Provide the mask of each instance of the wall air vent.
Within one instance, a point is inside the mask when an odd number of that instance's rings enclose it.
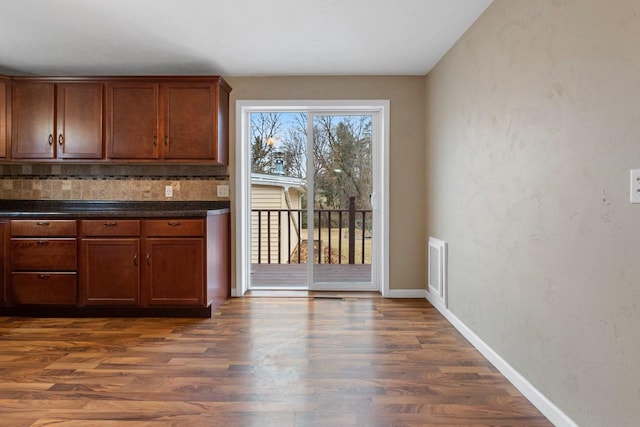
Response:
[[[447,253],[448,245],[445,241],[431,237],[429,237],[428,246],[428,292],[439,302],[446,308],[448,307],[447,276]]]

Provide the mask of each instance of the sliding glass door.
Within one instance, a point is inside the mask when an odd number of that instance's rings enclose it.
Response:
[[[378,112],[362,111],[318,111],[308,109],[297,111],[256,111],[250,113],[251,130],[249,135],[251,159],[250,196],[250,254],[251,262],[250,289],[369,290],[379,290],[374,280],[376,239],[375,178],[374,145],[379,143]]]

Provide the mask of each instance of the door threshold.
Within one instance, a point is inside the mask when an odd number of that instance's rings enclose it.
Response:
[[[354,291],[318,291],[296,290],[250,290],[245,293],[244,297],[295,298],[324,299],[340,299],[344,298],[359,299],[369,299],[382,298],[381,293],[376,291],[375,292],[369,291],[364,292]]]

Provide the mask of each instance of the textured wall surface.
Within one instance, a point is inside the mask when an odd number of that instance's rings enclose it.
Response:
[[[637,426],[640,413],[640,205],[629,204],[629,168],[640,168],[640,2],[632,0],[495,1],[427,77],[427,154],[428,234],[449,241],[449,302],[451,311],[581,426]]]
[[[341,77],[301,77],[225,78],[233,88],[231,95],[231,123],[235,124],[235,100],[286,100],[309,99],[315,100],[390,99],[390,284],[391,289],[425,289],[425,259],[426,225],[424,220],[425,206],[425,188],[424,169],[425,165],[424,96],[424,78],[419,76],[345,76]],[[235,125],[231,125],[231,158],[235,159]],[[233,166],[229,167],[230,175],[233,182]]]

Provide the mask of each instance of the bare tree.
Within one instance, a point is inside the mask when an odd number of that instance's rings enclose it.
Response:
[[[366,209],[370,208],[370,196],[372,188],[371,151],[371,116],[319,116],[314,124],[314,156],[316,165],[314,178],[316,183],[316,203],[323,206],[337,208],[347,208],[349,196],[355,196],[358,208]]]
[[[274,158],[273,157],[274,150],[273,139],[281,130],[282,126],[280,113],[253,113],[251,116],[251,152],[252,172],[267,174],[273,171]]]
[[[283,141],[282,148],[284,156],[284,171],[285,175],[302,179],[306,179],[306,147],[307,143],[306,138],[306,133],[302,134],[298,129],[288,128]]]

